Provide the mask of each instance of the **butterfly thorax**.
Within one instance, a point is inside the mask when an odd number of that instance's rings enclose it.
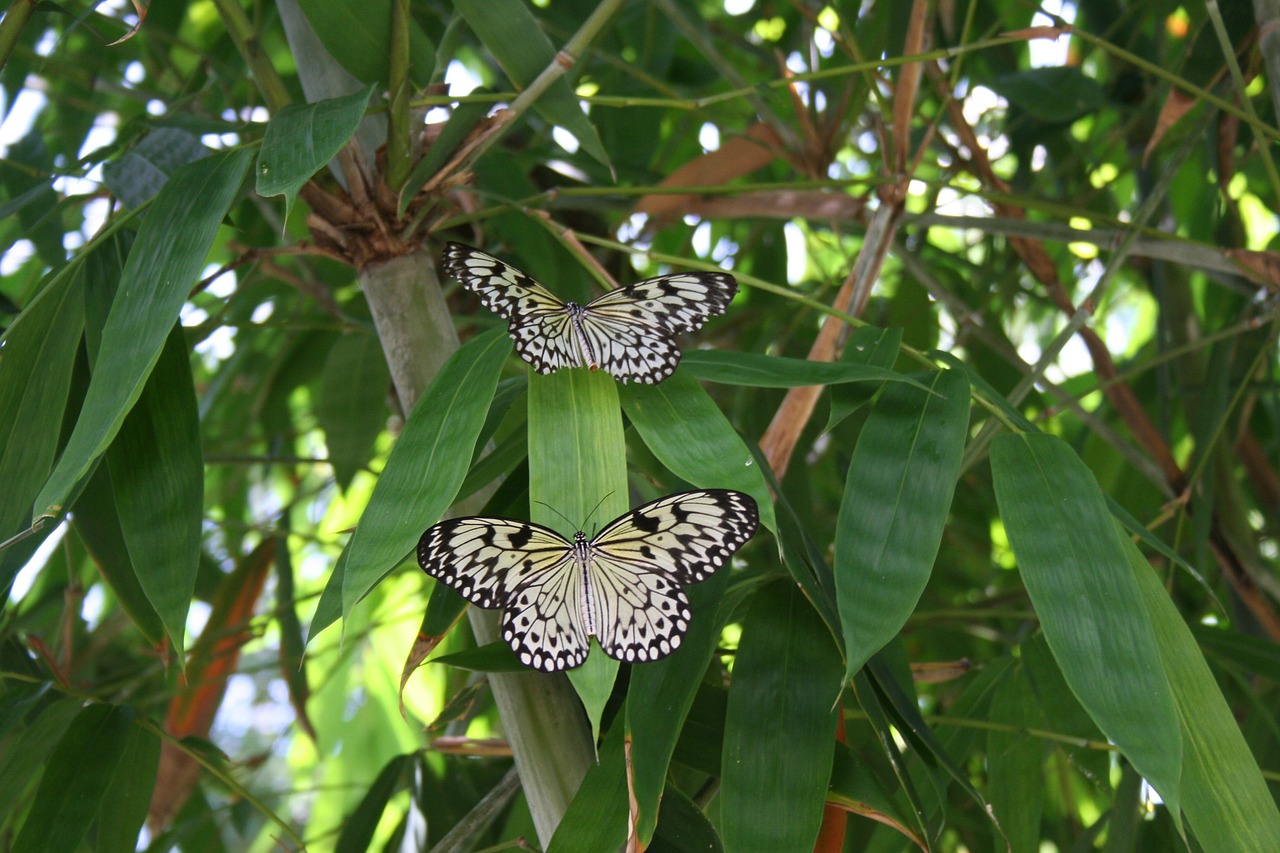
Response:
[[[583,362],[590,370],[595,371],[600,367],[600,355],[592,344],[590,337],[583,328],[583,319],[587,314],[586,308],[573,302],[567,302],[564,306],[575,331],[574,338],[578,346]]]
[[[595,614],[596,608],[592,605],[595,592],[591,584],[591,573],[586,569],[593,558],[591,546],[583,532],[579,531],[575,535],[572,548],[574,560],[580,572],[581,586],[581,607],[584,629],[588,636],[597,635],[598,627],[595,623]]]

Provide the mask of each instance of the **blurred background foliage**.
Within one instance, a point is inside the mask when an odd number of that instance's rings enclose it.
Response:
[[[321,0],[52,3],[14,0],[0,23],[3,158],[0,162],[0,540],[0,850],[544,849],[1003,850],[1280,849],[1280,650],[1276,200],[1275,3],[764,0]],[[628,483],[615,511],[679,488],[732,485],[760,494],[768,521],[731,571],[691,590],[697,615],[687,646],[665,663],[615,670],[594,656],[572,680],[519,673],[483,618],[459,625],[460,604],[410,565],[411,544],[447,509],[538,517],[542,500],[578,523],[610,483]],[[530,376],[475,298],[436,272],[444,239],[472,243],[526,270],[567,298],[675,268],[726,268],[744,285],[728,313],[685,342],[686,366],[657,389],[615,388],[607,377]],[[591,439],[599,458],[567,460],[555,438]],[[413,449],[437,433],[445,450],[429,458]]]

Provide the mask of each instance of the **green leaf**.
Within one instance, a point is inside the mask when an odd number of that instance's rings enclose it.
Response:
[[[386,426],[388,414],[386,400],[390,375],[379,338],[372,334],[353,334],[341,337],[334,344],[325,362],[319,403],[316,410],[317,419],[325,434],[329,460],[334,469],[336,480],[344,490],[349,487],[353,478],[369,461],[377,437]]]
[[[899,328],[883,329],[871,326],[863,326],[852,330],[841,354],[840,362],[888,369],[892,368],[900,353],[903,330]],[[829,389],[830,412],[825,431],[829,432],[851,414],[871,400],[879,386],[870,387],[853,383],[842,383]]]
[[[54,277],[5,332],[2,339],[4,356],[0,360],[0,484],[0,542],[29,526],[35,498],[50,470],[58,446],[59,432],[71,387],[71,380],[84,325],[81,279],[65,271]],[[6,558],[0,565],[0,590],[6,594],[23,561]]]
[[[566,524],[586,526],[593,509],[601,527],[629,509],[625,447],[616,381],[605,373],[577,369],[560,371],[545,377],[531,375],[528,387],[528,424],[531,520],[571,537],[577,531],[566,528]],[[582,700],[592,726],[593,740],[598,738],[600,718],[616,677],[619,663],[603,653],[594,641],[585,665],[569,672],[569,677]]]
[[[416,753],[394,756],[379,772],[372,784],[368,788],[354,812],[342,822],[342,829],[334,849],[336,853],[363,853],[368,850],[391,797],[409,784],[415,766],[419,759]]]
[[[102,851],[135,849],[141,828],[146,818],[156,782],[161,749],[160,739],[152,732],[139,725],[131,725],[125,738],[120,761],[110,781],[99,812],[96,849]]]
[[[182,654],[188,608],[194,592],[202,538],[204,487],[200,427],[189,353],[181,325],[175,325],[141,394],[106,453],[119,525],[140,586],[165,625],[177,655]]]
[[[1101,106],[1105,98],[1102,86],[1078,67],[1062,66],[1050,66],[1023,70],[996,78],[987,84],[995,91],[1026,112],[1044,122],[1056,123],[1067,122],[1096,110]]]
[[[356,131],[364,115],[368,102],[376,87],[371,83],[360,91],[349,95],[307,104],[293,104],[283,107],[269,120],[258,156],[256,168],[256,190],[263,198],[283,194],[286,198],[286,214],[303,185],[334,158]],[[364,4],[367,10],[388,9],[386,4]]]
[[[1039,853],[1041,835],[1040,827],[1043,804],[1045,746],[1040,738],[1030,734],[1029,730],[1042,730],[1046,728],[1037,698],[1021,669],[1016,669],[997,688],[993,697],[989,719],[993,727],[987,736],[987,763],[989,778],[989,798],[992,812],[1010,846],[1010,853]]]
[[[929,391],[902,384],[890,385],[878,400],[858,438],[848,472],[836,531],[835,579],[845,647],[847,679],[901,630],[917,603],[930,576],[950,508],[967,431],[969,415],[968,383],[958,371],[939,371],[928,378]]]
[[[438,521],[453,502],[464,479],[502,367],[511,352],[510,340],[502,329],[493,329],[468,341],[449,358],[417,402],[389,456],[349,545],[349,554],[342,579],[342,611],[345,619],[359,600],[404,559],[415,546],[425,529]]]
[[[669,790],[664,798],[664,808],[651,844],[644,847],[649,853],[718,853],[724,849],[718,834],[704,812],[682,792],[675,788]],[[633,750],[633,760],[636,754]]]
[[[78,699],[62,698],[44,707],[33,720],[14,732],[4,743],[4,748],[0,750],[0,828],[4,828],[20,815],[23,803],[20,799],[31,781],[47,767],[49,754],[59,742],[83,706]]]
[[[664,795],[669,764],[687,715],[717,646],[723,624],[729,617],[737,597],[724,601],[730,573],[725,568],[706,581],[686,588],[694,618],[679,649],[665,660],[632,666],[626,702],[626,725],[632,746],[633,791],[639,812],[637,834],[642,844],[648,844],[659,821],[659,804],[667,801]]]
[[[546,849],[547,853],[578,853],[582,851],[610,851],[619,849],[627,834],[627,792],[623,726],[615,725],[609,731],[599,749],[598,761],[588,771]]]
[[[1223,696],[1192,635],[1157,575],[1126,536],[1121,539],[1146,612],[1150,617],[1159,654],[1169,680],[1181,730],[1182,756],[1180,802],[1190,827],[1205,850],[1240,851],[1280,850],[1280,812],[1249,746],[1242,735],[1237,718]]]
[[[523,0],[456,0],[455,7],[518,89],[523,89],[535,80],[543,70],[557,61],[557,51]],[[557,79],[534,105],[535,111],[549,123],[560,126],[571,132],[587,153],[604,166],[610,166],[609,158],[594,127],[582,110],[576,94],[566,78]]]
[[[806,600],[790,582],[766,586],[756,593],[747,615],[734,668],[726,715],[721,797],[721,824],[726,850],[812,850],[820,827],[834,756],[841,663],[834,641]]]
[[[248,149],[237,149],[184,166],[175,173],[149,208],[122,275],[122,281],[102,334],[103,341],[80,417],[62,455],[36,501],[36,513],[60,514],[70,493],[112,441],[127,414],[137,400],[205,260],[217,230],[239,190],[253,153]]]
[[[845,361],[825,362],[725,350],[693,350],[682,355],[681,368],[698,379],[725,384],[759,387],[784,388],[855,382],[902,382],[919,385],[914,378],[877,365]]]
[[[13,846],[15,850],[49,853],[75,853],[107,796],[112,782],[130,744],[133,714],[128,708],[105,705],[90,705],[82,710],[71,723],[51,754],[32,806]]]
[[[1158,643],[1139,588],[1129,568],[1127,554],[1096,479],[1074,452],[1058,438],[1040,434],[1002,435],[992,444],[991,460],[997,502],[1026,587],[1053,655],[1073,692],[1106,735],[1159,792],[1173,815],[1178,815],[1183,748],[1177,711],[1161,661]]]
[[[670,378],[655,386],[627,385],[622,388],[623,406],[630,421],[655,456],[675,475],[700,488],[728,488],[745,492],[756,500],[762,523],[767,529],[776,531],[777,525],[772,498],[764,477],[750,450],[720,409],[703,388],[689,375],[679,368]]]
[[[127,208],[136,209],[155,197],[169,179],[179,168],[215,153],[200,141],[199,137],[185,129],[170,127],[158,127],[142,138],[138,144],[118,158],[103,164],[103,179],[108,188]]]
[[[391,30],[391,3],[371,3],[366,0],[299,0],[299,5],[327,51],[352,75],[363,83],[380,84],[384,89],[389,83],[388,46]],[[410,20],[410,80],[419,88],[426,87],[435,64],[435,46],[417,21]]]

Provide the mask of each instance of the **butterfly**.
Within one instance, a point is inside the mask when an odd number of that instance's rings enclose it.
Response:
[[[586,659],[592,635],[610,657],[633,664],[667,658],[681,643],[692,615],[683,587],[709,578],[756,532],[759,516],[755,500],[738,491],[715,489],[678,493],[647,503],[617,518],[590,540],[580,531],[571,542],[549,528],[526,521],[492,517],[465,517],[443,521],[426,530],[417,547],[418,564],[427,572],[481,608],[502,609],[501,633],[522,664],[549,673],[577,667]]]
[[[480,297],[483,304],[507,321],[517,352],[542,375],[567,367],[585,366],[593,370],[602,369],[624,382],[632,379],[644,384],[656,384],[672,374],[679,362],[681,353],[673,340],[678,333],[699,329],[709,316],[722,314],[738,289],[734,276],[720,272],[693,272],[669,274],[618,287],[582,306],[559,299],[527,274],[477,249],[458,243],[447,243],[444,255],[444,269]]]

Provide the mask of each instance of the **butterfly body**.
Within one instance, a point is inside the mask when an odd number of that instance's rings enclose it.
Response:
[[[463,244],[448,243],[445,252],[445,270],[479,296],[484,305],[508,321],[517,352],[542,375],[567,367],[602,369],[624,382],[631,380],[653,385],[670,375],[681,360],[674,338],[680,333],[699,329],[709,316],[723,313],[738,288],[733,276],[720,272],[696,272],[665,275],[619,287],[583,305],[562,301],[527,274],[490,255]]]
[[[590,637],[596,637],[607,654],[622,661],[637,663],[663,659],[679,646],[693,616],[683,586],[710,578],[753,533],[758,523],[758,509],[749,495],[729,490],[707,490],[670,495],[622,515],[591,539],[579,531],[571,542],[547,527],[514,519],[479,517],[446,520],[427,530],[418,544],[418,560],[423,569],[478,606],[502,609],[501,633],[523,664],[550,673],[579,666],[588,654]]]

